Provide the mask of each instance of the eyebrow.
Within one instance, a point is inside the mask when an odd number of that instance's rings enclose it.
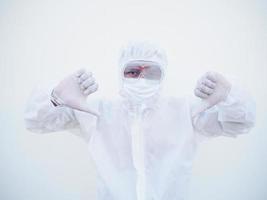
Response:
[[[127,71],[138,71],[140,70],[136,68],[132,68],[130,69],[125,69],[124,72]]]

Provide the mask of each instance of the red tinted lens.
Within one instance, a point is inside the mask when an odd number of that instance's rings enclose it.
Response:
[[[146,62],[142,61],[143,62],[138,61],[140,62],[131,62],[127,64],[127,66],[124,71],[124,77],[129,78],[139,78],[139,77],[148,79],[159,80],[161,79],[161,71],[160,66],[154,63],[150,62]]]

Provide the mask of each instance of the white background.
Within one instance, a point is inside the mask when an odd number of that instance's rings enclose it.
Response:
[[[255,98],[257,105],[257,125],[250,133],[234,139],[221,137],[209,141],[201,145],[195,162],[189,200],[267,200],[267,181],[267,80],[267,4],[265,0],[193,1],[169,1],[86,1],[78,0],[74,1],[38,0],[11,1],[0,0],[0,7],[0,122],[0,200],[95,200],[95,169],[87,153],[86,145],[77,137],[65,132],[42,135],[35,134],[25,130],[23,119],[23,111],[30,92],[38,84],[45,84],[53,80],[59,80],[80,67],[84,67],[93,72],[100,86],[99,91],[95,95],[112,95],[116,93],[118,74],[117,61],[120,47],[130,39],[148,39],[154,41],[166,49],[169,60],[166,78],[165,92],[176,96],[189,94],[193,96],[193,89],[198,77],[208,70],[216,71],[239,79]]]

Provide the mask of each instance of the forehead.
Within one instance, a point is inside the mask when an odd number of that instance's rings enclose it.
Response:
[[[139,60],[141,61],[137,60],[139,61],[131,61],[126,64],[125,68],[134,68],[138,67],[136,68],[141,67],[152,68],[156,68],[161,69],[160,65],[158,63],[150,61],[145,61]]]

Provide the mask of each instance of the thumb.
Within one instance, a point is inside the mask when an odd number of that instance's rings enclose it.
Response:
[[[68,107],[70,107],[77,110],[91,114],[97,116],[95,117],[99,117],[100,115],[100,113],[93,109],[89,108],[89,106],[86,102],[86,101],[79,103],[79,105],[75,105],[74,107],[70,106]]]

